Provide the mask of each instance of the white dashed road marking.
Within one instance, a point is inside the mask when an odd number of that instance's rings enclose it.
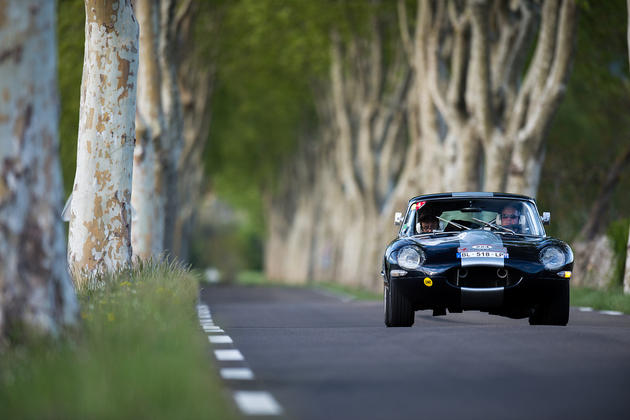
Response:
[[[250,380],[254,379],[253,372],[248,368],[223,368],[220,370],[220,374],[223,379],[234,380]]]
[[[224,331],[224,330],[217,326],[213,326],[211,327],[203,327],[205,333],[213,332],[218,332],[223,333]]]
[[[623,315],[623,313],[618,311],[607,310],[603,310],[598,312],[602,313],[600,314],[611,315],[616,316]]]
[[[582,312],[595,312],[606,315],[619,316],[624,314],[623,312],[611,310],[595,310],[591,307],[578,307],[578,310]]]
[[[227,349],[223,350],[214,350],[217,360],[222,361],[240,361],[244,360],[244,358],[240,351],[236,349]]]
[[[267,392],[261,391],[236,391],[234,394],[234,398],[238,406],[244,414],[251,415],[277,415],[282,413],[282,409],[273,397],[272,395]]]
[[[208,336],[209,341],[210,343],[219,344],[228,344],[233,343],[233,341],[230,336],[224,335],[216,335],[212,336]]]
[[[282,408],[269,392],[261,391],[234,391],[233,395],[236,403],[243,414],[248,415],[258,415],[269,416],[278,415],[283,412]],[[223,334],[224,330],[219,326],[214,324],[207,305],[198,305],[197,307],[200,324],[203,329],[208,335],[209,342],[213,344],[233,344],[233,340],[230,336]],[[220,375],[225,380],[249,381],[254,379],[254,375],[251,369],[243,367],[220,368]],[[216,359],[221,362],[245,362],[244,357],[238,349],[218,349],[214,350]]]

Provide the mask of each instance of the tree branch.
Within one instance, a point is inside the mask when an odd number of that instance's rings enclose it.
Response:
[[[458,18],[456,9],[455,2],[448,2],[448,8],[450,21],[453,28],[453,46],[451,58],[450,81],[447,90],[446,98],[451,109],[459,115],[464,103],[464,98],[466,57],[468,52],[466,47],[467,43],[465,35],[469,22],[469,14],[466,8]]]
[[[335,121],[339,131],[336,153],[337,168],[340,172],[341,178],[344,184],[346,194],[350,197],[355,197],[361,195],[356,177],[355,178],[352,148],[352,138],[351,125],[345,103],[345,90],[342,66],[342,60],[339,34],[335,30],[331,34],[331,79]]]
[[[627,145],[625,149],[617,158],[612,166],[602,187],[591,209],[586,223],[580,233],[578,237],[588,241],[594,238],[601,230],[604,225],[603,220],[608,210],[614,190],[620,179],[624,169],[630,162],[630,145]]]
[[[475,124],[477,132],[485,146],[490,142],[492,128],[492,118],[493,110],[491,98],[491,90],[488,29],[488,7],[486,3],[478,2],[470,2],[471,22],[471,33],[472,37],[471,44],[470,62],[467,85],[466,100],[469,110],[475,117]]]
[[[410,63],[413,63],[413,47],[409,32],[409,26],[406,8],[404,0],[398,0],[397,4],[398,12],[397,14],[398,18],[398,22],[403,48],[405,52]]]

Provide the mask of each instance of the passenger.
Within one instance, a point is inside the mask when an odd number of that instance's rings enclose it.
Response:
[[[424,214],[420,216],[420,224],[419,222],[421,228],[419,233],[430,233],[434,231],[439,229],[439,221],[435,215],[431,214]]]
[[[501,222],[501,226],[511,230],[519,234],[521,230],[520,219],[520,210],[516,206],[512,204],[508,204],[502,209],[500,218]]]

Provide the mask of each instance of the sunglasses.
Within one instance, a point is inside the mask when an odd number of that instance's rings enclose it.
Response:
[[[520,216],[513,214],[502,214],[501,217],[507,219],[516,219]]]

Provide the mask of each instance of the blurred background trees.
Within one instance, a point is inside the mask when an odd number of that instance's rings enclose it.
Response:
[[[166,247],[199,267],[214,265],[226,272],[267,267],[269,276],[298,282],[339,279],[335,266],[341,261],[357,266],[350,254],[376,254],[395,233],[392,225],[375,226],[374,251],[360,251],[356,243],[339,247],[326,244],[324,238],[338,244],[353,228],[367,232],[375,219],[363,216],[379,209],[387,222],[408,196],[433,191],[424,184],[409,185],[387,206],[414,136],[409,135],[413,117],[401,114],[401,90],[408,96],[416,76],[405,77],[412,69],[400,26],[401,9],[406,11],[408,35],[414,41],[418,7],[416,0],[379,2],[280,0],[243,0],[235,1],[192,1],[190,18],[181,20],[175,51],[184,122],[184,146],[177,154],[177,205],[173,244]],[[616,158],[624,151],[630,127],[626,33],[626,4],[621,0],[609,2],[580,2],[573,70],[566,86],[566,95],[544,131],[549,133],[536,152],[543,159],[537,196],[541,210],[552,210],[553,219],[548,233],[570,240],[577,240]],[[80,72],[83,48],[83,1],[59,0],[60,82],[62,100],[61,145],[66,191],[70,190],[75,159]],[[597,233],[608,238],[613,282],[619,282],[623,273],[630,203],[627,191],[630,180],[623,169],[604,212],[596,217]],[[494,30],[502,19],[511,24],[516,37],[523,10],[531,14],[528,46],[518,50],[522,64],[509,76],[521,81],[538,55],[534,46],[544,8],[539,2],[489,2],[487,8],[491,38],[479,41],[493,44],[503,32]],[[447,3],[442,11],[445,25],[438,33],[441,49],[429,78],[449,76],[458,36],[446,36],[460,23],[463,38],[471,43],[474,12],[465,20],[465,2]],[[370,256],[364,270],[348,281],[373,287],[380,263]],[[434,117],[436,138],[448,138],[449,121],[444,110]],[[490,90],[495,114],[505,107],[507,95],[498,84]],[[484,107],[466,107],[466,93],[453,103],[477,119],[484,119]],[[449,98],[439,81],[422,92]],[[341,150],[343,137],[363,146]],[[434,26],[440,22],[437,7],[430,12]],[[360,192],[360,199],[348,202],[348,196]],[[188,2],[176,2],[175,10],[187,7]],[[498,10],[513,3],[522,9]],[[335,78],[344,84],[335,94]],[[475,157],[475,169],[484,161]]]

